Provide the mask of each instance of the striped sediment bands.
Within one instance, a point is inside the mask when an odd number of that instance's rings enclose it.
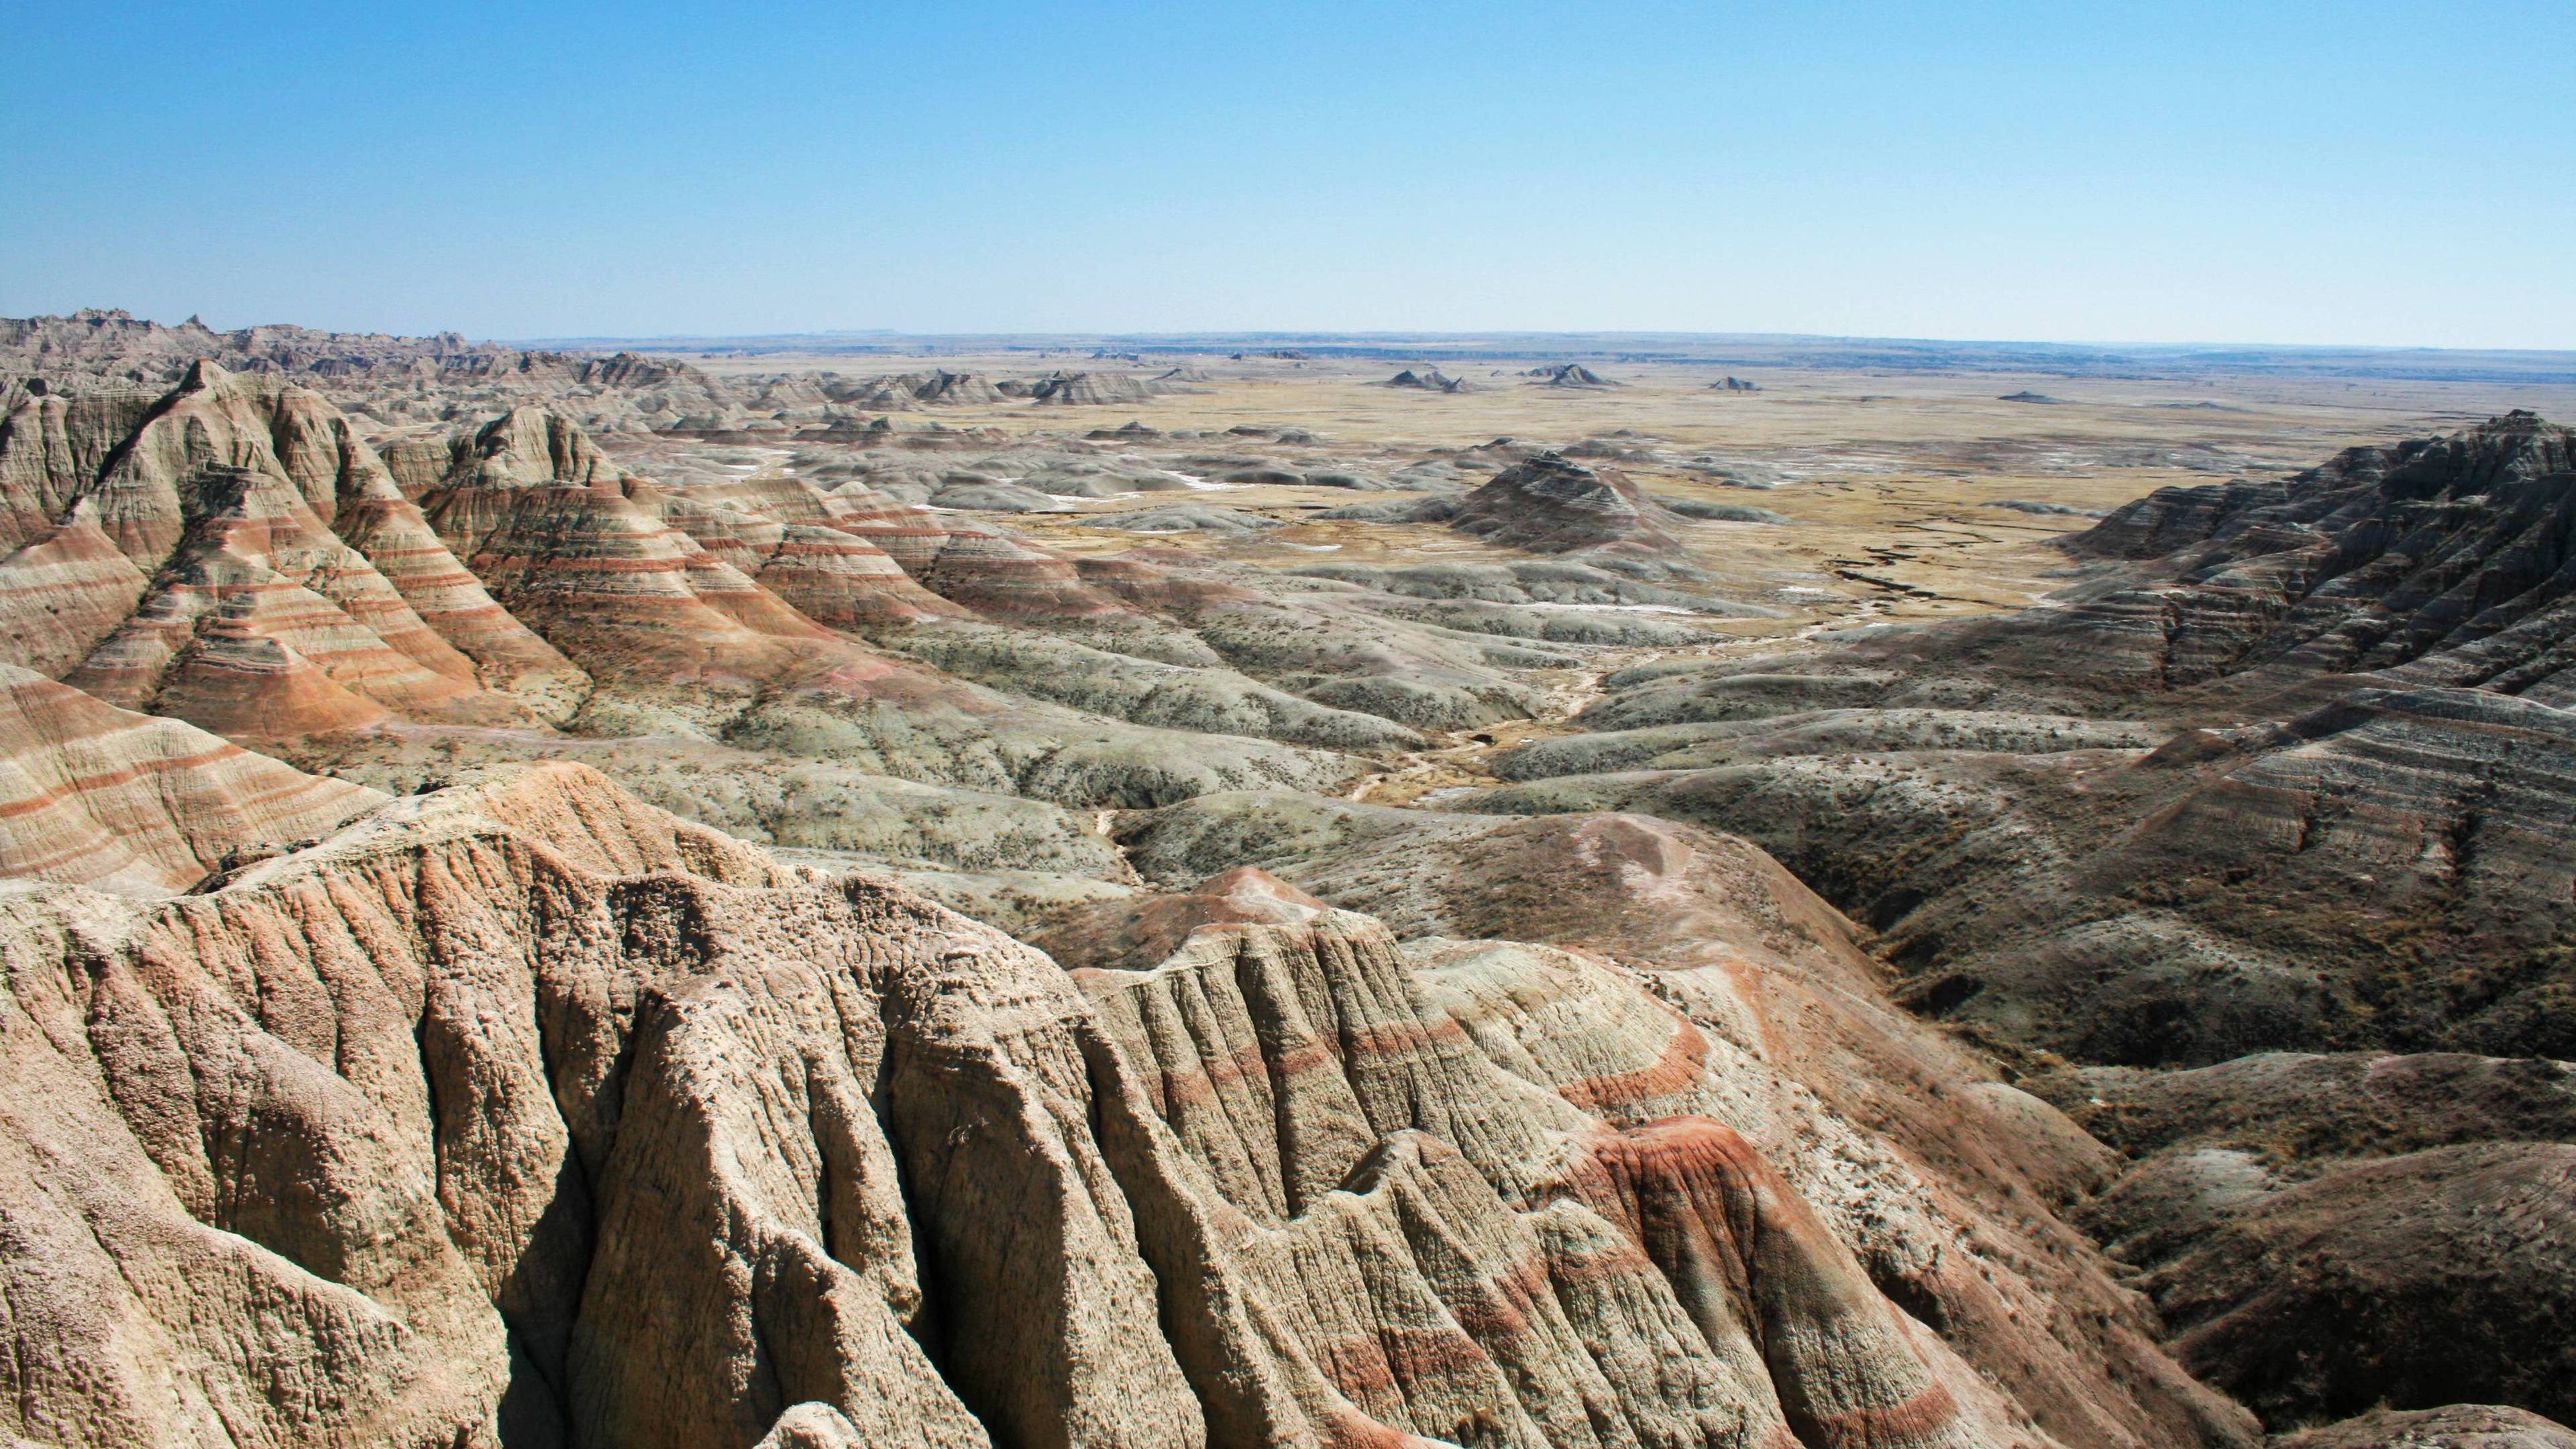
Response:
[[[1689,1018],[1610,969],[1563,950],[1505,942],[1417,944],[1412,953],[1430,999],[1469,1034],[1488,1057],[1515,1074],[1550,1087],[1576,1107],[1626,1123],[1689,1109],[1709,1060],[1710,1044]]]
[[[918,578],[928,570],[953,533],[950,524],[928,511],[853,483],[824,496],[822,502],[827,514],[824,525],[866,540],[896,561],[906,572]]]
[[[1149,562],[1127,557],[1094,557],[1075,560],[1076,573],[1082,581],[1140,608],[1187,612],[1211,605],[1252,600],[1259,596],[1237,586],[1210,580],[1181,578]]]
[[[484,684],[526,697],[542,716],[559,719],[558,707],[562,700],[577,696],[588,679],[549,644],[500,606],[437,536],[417,506],[388,490],[343,505],[336,524],[339,533],[383,575],[425,626],[470,661]]]
[[[650,508],[612,487],[542,485],[509,489],[509,507],[469,564],[499,604],[534,626],[587,672],[638,684],[790,685],[848,698],[974,707],[970,693],[825,628],[735,567],[700,548],[688,534],[659,522]]]
[[[1393,1132],[1417,1128],[1448,1140],[1510,1190],[1549,1152],[1548,1133],[1581,1129],[1587,1120],[1559,1099],[1493,1070],[1446,1015],[1423,1010],[1393,937],[1375,921],[1337,913],[1300,926],[1224,925],[1201,929],[1170,961],[1150,972],[1085,971],[1077,977],[1130,1061],[1147,1064],[1159,1110],[1211,1173],[1231,1204],[1265,1223],[1298,1214],[1341,1182],[1375,1142]]]
[[[1607,1229],[1572,1205],[1541,1218],[1514,1213],[1467,1160],[1428,1134],[1401,1133],[1374,1149],[1342,1191],[1244,1255],[1247,1269],[1315,1367],[1339,1394],[1384,1426],[1459,1444],[1530,1449],[1653,1444],[1761,1447],[1783,1438],[1776,1406],[1758,1375],[1746,1380],[1690,1336],[1669,1291],[1649,1273],[1632,1296],[1589,1295],[1570,1306],[1556,1291],[1544,1223],[1581,1242]],[[1641,1361],[1658,1358],[1657,1373],[1622,1383],[1609,1379],[1602,1359]]]
[[[427,627],[376,569],[324,527],[289,481],[275,474],[218,469],[198,476],[198,501],[209,510],[195,521],[135,614],[68,677],[114,702],[160,708],[214,729],[213,719],[159,704],[182,660],[204,652],[219,672],[174,695],[212,704],[223,719],[244,718],[236,691],[263,676],[284,684],[295,677],[289,656],[309,661],[339,690],[406,714],[503,720],[526,717],[512,705],[479,689],[472,664]],[[316,717],[348,722],[361,716],[325,692],[298,687],[296,695],[263,714],[273,725],[321,709]],[[285,655],[248,648],[259,638],[276,643]]]
[[[87,517],[79,517],[44,531],[0,562],[0,655],[40,673],[57,676],[74,666],[130,614],[144,594],[148,580]]]
[[[678,661],[706,662],[721,645],[759,647],[754,633],[701,598],[690,582],[692,543],[616,492],[582,487],[546,486],[512,490],[509,509],[469,563],[498,601],[596,670],[599,661],[628,665],[675,656]],[[739,661],[757,667],[756,656]]]
[[[2264,880],[2278,903],[2245,907],[2278,919],[2341,908],[2302,903],[2346,900],[2354,882],[2366,884],[2371,911],[2392,917],[2469,907],[2476,927],[2450,926],[2448,951],[2524,952],[2535,965],[2557,951],[2576,914],[2567,888],[2567,821],[2576,809],[2576,716],[2549,703],[2486,690],[2438,688],[2358,689],[2290,722],[2240,755],[2218,740],[2224,770],[2141,823],[2097,872],[2137,878],[2196,875]],[[2534,1008],[2549,1013],[2545,970],[2532,970],[2524,987]]]
[[[684,559],[688,587],[702,602],[751,631],[781,639],[822,640],[833,637],[830,632],[806,617],[731,564],[703,551],[693,551]]]
[[[1370,1421],[1390,1431],[1483,1446],[1738,1445],[1826,1449],[1928,1449],[1972,1442],[1947,1391],[1846,1248],[1735,1132],[1705,1118],[1670,1118],[1625,1133],[1575,1108],[1576,1098],[1640,1116],[1642,1104],[1691,1096],[1710,1046],[1694,1027],[1614,971],[1565,952],[1497,943],[1428,942],[1409,960],[1377,922],[1330,910],[1303,922],[1207,924],[1153,971],[1076,970],[1110,1040],[1204,1190],[1251,1219],[1235,1231],[1228,1276],[1291,1347],[1273,1346],[1272,1373],[1315,1373]]]
[[[98,475],[118,445],[126,440],[149,412],[154,398],[144,393],[103,392],[67,399],[57,394],[25,398],[0,419],[0,550],[14,550],[48,533]]]
[[[1084,582],[1072,562],[1024,546],[975,524],[951,520],[852,484],[820,499],[829,513],[828,526],[863,540],[895,561],[904,571],[934,593],[979,614],[1029,618],[1100,618],[1132,613],[1123,601]]]
[[[887,553],[856,535],[830,528],[799,524],[786,526],[776,549],[757,567],[756,580],[816,622],[835,627],[897,624],[944,617],[972,617],[972,611],[921,588]]]
[[[957,532],[946,542],[920,580],[931,590],[988,616],[1071,619],[1100,618],[1133,613],[1122,601],[1082,582],[1071,562],[1021,546],[1000,534]]]
[[[325,834],[385,797],[361,787],[305,774],[181,723],[122,711],[23,669],[0,663],[0,876],[32,877],[147,894],[183,890],[204,876],[224,855],[249,843],[291,841]]]
[[[799,480],[779,473],[762,473],[732,481],[700,485],[690,490],[691,496],[713,502],[731,504],[786,525],[824,525],[831,519],[822,494]]]
[[[208,617],[162,676],[152,702],[155,711],[224,735],[254,739],[283,739],[366,727],[386,722],[390,711],[334,682],[323,669],[246,618],[228,612]]]
[[[261,719],[263,735],[302,717],[345,725],[390,710],[417,717],[501,724],[528,723],[527,710],[483,689],[476,665],[417,612],[404,592],[323,521],[366,499],[400,500],[389,472],[329,403],[310,391],[233,377],[204,364],[179,388],[149,405],[18,409],[0,449],[1,493],[61,506],[61,524],[0,567],[0,609],[27,647],[15,656],[124,704],[160,708],[164,696],[210,710],[197,719]],[[263,706],[240,693],[264,680],[289,692]],[[154,585],[136,590],[106,555],[112,551]],[[128,428],[113,444],[82,440],[110,421]],[[306,668],[319,669],[330,689],[305,681]],[[421,553],[424,540],[412,537],[395,552]],[[174,691],[179,670],[196,676]]]
[[[687,534],[703,551],[748,574],[756,572],[777,549],[784,534],[784,526],[775,520],[732,507],[711,504],[692,494],[683,494],[630,482],[627,489],[629,496],[656,510],[666,524]]]
[[[1790,1424],[1816,1449],[1889,1449],[1974,1443],[1952,1397],[1912,1346],[1894,1311],[1848,1252],[1789,1185],[1734,1131],[1704,1118],[1681,1117],[1622,1132],[1600,1131],[1587,1135],[1547,1193],[1577,1201],[1620,1228],[1657,1265],[1709,1342],[1745,1335],[1760,1352]]]

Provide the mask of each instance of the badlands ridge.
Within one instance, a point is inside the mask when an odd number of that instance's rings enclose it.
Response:
[[[1806,1449],[2576,1443],[2576,1219],[2576,436],[2527,411],[2275,461],[2353,419],[2016,406],[1979,376],[1903,451],[1906,476],[2008,475],[2017,494],[1928,507],[1806,429],[1828,382],[1586,358],[1309,367],[1309,357],[959,359],[869,374],[262,328],[228,334],[88,312],[0,325],[0,1441],[33,1445],[824,1446]]]

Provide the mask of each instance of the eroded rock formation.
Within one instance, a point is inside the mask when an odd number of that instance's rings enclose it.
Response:
[[[1253,874],[1091,915],[1057,933],[1078,971],[876,880],[801,873],[625,798],[592,772],[552,765],[389,803],[313,847],[232,869],[212,890],[155,904],[24,883],[5,894],[11,1241],[14,1433],[88,1443],[769,1443],[1350,1444],[1967,1445],[2047,1442],[2017,1403],[1880,1291],[1847,1237],[1736,1128],[1690,1112],[1720,1068],[1695,1000],[1579,954],[1484,942],[1401,947],[1384,927]],[[2245,1442],[2215,1409],[2183,1412],[2200,1442]],[[2113,1417],[2071,1442],[2135,1443]]]

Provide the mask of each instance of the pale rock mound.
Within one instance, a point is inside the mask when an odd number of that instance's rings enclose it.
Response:
[[[1459,502],[1449,526],[1498,545],[1548,554],[1600,549],[1653,556],[1677,556],[1681,548],[1673,530],[1683,521],[1614,470],[1585,469],[1554,454],[1541,454],[1507,469]]]

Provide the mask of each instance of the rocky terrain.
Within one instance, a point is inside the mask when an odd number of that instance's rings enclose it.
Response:
[[[93,313],[0,324],[0,1033],[1,1437],[23,1444],[1555,1446],[2216,1446],[2565,1443],[2567,1202],[2576,1133],[2570,977],[2570,435],[2530,414],[2120,501],[2083,469],[2189,466],[2287,444],[2080,430],[2088,403],[2019,411],[2061,435],[1742,447],[1654,410],[1808,407],[1797,379],[1738,388],[1539,358],[1484,385],[1362,361],[1320,382],[1333,416],[1260,392],[1313,359],[1264,355],[1126,372],[968,357],[866,372],[254,328],[222,333]],[[1934,508],[1862,479],[1880,448],[1924,469],[2025,468]]]
[[[2370,1407],[2494,1399],[2564,1416],[2564,1223],[2570,1029],[2576,746],[2564,705],[2576,478],[2567,431],[2515,412],[2450,436],[2351,450],[2283,481],[2165,489],[2064,540],[2083,577],[2041,608],[1984,620],[1858,632],[1799,653],[1647,665],[1616,674],[1578,720],[1593,730],[1525,745],[1493,766],[1515,783],[1467,802],[1481,811],[1637,810],[1747,835],[1880,934],[1904,999],[2035,1074],[2032,1084],[2137,1161],[2077,1219],[2141,1269],[2185,1364],[2281,1423]]]

